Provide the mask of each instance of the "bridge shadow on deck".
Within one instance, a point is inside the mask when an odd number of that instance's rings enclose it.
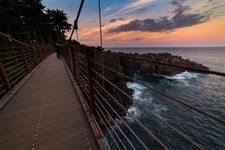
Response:
[[[43,150],[61,150],[98,149],[97,143],[91,130],[73,87],[68,74],[62,60],[58,60],[54,54],[47,58],[47,59],[12,99],[0,112],[0,150],[36,150],[34,149]]]

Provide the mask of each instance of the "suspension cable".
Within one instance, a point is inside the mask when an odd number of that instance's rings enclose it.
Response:
[[[78,30],[76,30],[77,43],[77,47],[79,51],[79,41]]]
[[[101,4],[100,0],[98,0],[98,8],[99,18],[99,22],[100,36],[100,45],[102,49],[102,44],[103,46],[102,42],[103,44],[102,39],[102,26],[101,13]]]
[[[123,143],[119,137],[119,136],[116,132],[113,127],[111,127],[111,125],[108,119],[105,115],[103,111],[102,111],[98,105],[96,105],[97,107],[96,106],[97,110],[96,108],[97,111],[96,111],[99,117],[102,119],[103,123],[107,129],[108,131],[108,132],[112,138],[114,142],[119,150],[121,149],[115,138],[111,132],[110,127],[112,130],[116,137],[119,141],[124,147],[126,149],[125,145],[123,145]],[[106,124],[105,121],[104,120],[106,120]]]
[[[102,131],[95,118],[96,117],[92,117],[93,120],[96,125],[98,131],[100,136],[103,137],[105,136],[104,135]],[[106,145],[107,149],[111,150],[110,145],[109,147],[108,141],[104,138],[103,139],[103,140]],[[86,100],[83,94],[81,94],[82,99],[85,99]],[[84,102],[86,105],[87,107],[88,105],[87,101],[84,101]]]
[[[124,77],[134,82],[138,83],[147,87],[153,91],[169,99],[186,107],[193,111],[205,116],[212,120],[216,121],[224,125],[225,125],[225,120],[221,120],[221,119],[213,115],[198,109],[195,107],[188,104],[183,101],[181,101],[181,100],[168,95],[164,93],[159,91],[160,90],[155,89],[152,87],[146,84],[143,84],[143,83],[132,78],[120,72],[116,71],[115,70],[110,68],[106,66],[102,66],[105,68],[112,71],[113,72],[119,74],[119,75]],[[91,61],[99,65],[103,65],[93,60]]]
[[[71,35],[69,39],[70,42],[71,40],[75,29],[76,31],[78,28],[78,22],[81,11],[83,7],[84,1],[85,0],[81,0],[80,6],[78,11],[76,19],[74,20],[74,24],[73,29],[71,33]]]
[[[195,146],[197,147],[195,148],[202,149],[200,145],[199,145],[188,137],[186,134],[180,131],[174,127],[164,120],[158,115],[151,111],[151,113],[163,123],[165,124],[170,128],[177,133],[182,137],[191,143]],[[107,79],[105,77],[104,80],[105,80],[111,85],[127,97],[131,100],[134,100],[134,98],[129,95],[122,90],[114,84]],[[99,77],[103,78],[104,77],[100,75],[100,74],[93,70],[93,72],[99,76]]]
[[[115,110],[109,103],[106,99],[107,98],[103,97],[101,93],[95,88],[96,93],[99,95],[110,108],[122,122],[126,127],[134,136],[140,143],[145,149],[149,149],[147,147],[143,142],[136,134],[127,124],[122,118]],[[127,137],[126,134],[125,136],[122,130],[121,132],[124,136],[126,140],[130,143],[130,141]],[[99,103],[100,103],[104,110],[105,109],[107,108],[104,108],[102,102],[101,102],[97,99]],[[120,130],[121,130],[120,126],[117,124],[116,124]]]
[[[102,25],[101,10],[101,2],[102,1],[98,0],[98,7],[99,19],[99,23],[100,37],[100,41],[101,55],[101,60],[102,66],[104,62],[103,55],[103,45],[102,30]],[[103,77],[104,75],[104,71],[103,67],[101,67],[102,73]],[[103,83],[103,87],[105,87],[104,84],[105,86],[104,80],[102,81]]]
[[[138,60],[142,61],[146,61],[152,63],[166,66],[170,66],[180,68],[185,69],[189,71],[193,71],[201,73],[213,74],[216,75],[225,76],[225,73],[223,72],[209,70],[205,70],[192,67],[181,65],[169,63],[164,62],[160,62],[147,59],[130,56],[127,56],[119,54],[119,56],[118,54],[114,54],[114,55],[122,57],[127,58]]]
[[[116,106],[117,105],[122,109],[133,119],[134,119],[135,122],[143,129],[148,133],[148,135],[156,141],[157,141],[157,143],[161,146],[162,146],[163,149],[168,150],[170,149],[160,140],[154,135],[152,131],[151,131],[147,128],[135,117],[121,104],[105,89],[94,79],[93,81],[97,84],[95,85],[98,85],[113,101],[111,102],[115,102]]]
[[[80,47],[79,40],[78,29],[76,29],[76,33],[77,41],[77,52],[78,50],[77,54],[80,55],[79,53],[80,51]]]
[[[30,45],[15,39],[10,36],[10,35],[2,33],[1,31],[0,34],[0,35],[4,37],[10,39],[8,40],[14,41],[14,42],[27,47],[32,47]]]

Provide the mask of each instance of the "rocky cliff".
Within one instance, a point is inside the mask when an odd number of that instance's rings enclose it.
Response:
[[[103,53],[104,63],[104,65],[114,70],[122,73],[132,78],[134,77],[135,72],[139,72],[151,74],[157,74],[171,76],[185,71],[185,69],[180,68],[172,66],[164,65],[156,63],[152,63],[154,62],[158,62],[172,64],[189,67],[205,70],[209,70],[207,67],[187,59],[183,59],[183,58],[179,56],[175,56],[168,53],[155,54],[151,53],[145,54],[139,54],[135,53],[131,54],[123,53],[119,52],[119,53],[108,51],[107,51]],[[133,92],[133,91],[127,88],[127,82],[130,81],[130,80],[116,73],[104,68],[104,75],[107,79],[125,92],[129,94],[131,96]],[[130,99],[121,92],[116,88],[111,85],[107,82],[105,80],[105,89],[111,93],[115,98],[117,100],[124,106],[128,109],[132,103],[132,100]],[[115,105],[115,109],[122,115],[126,114],[125,113],[124,111],[117,106],[112,102],[110,101],[113,106]],[[96,58],[100,63],[101,61],[101,56],[99,53]],[[97,69],[100,73],[102,68],[99,65],[96,69]],[[147,60],[149,61],[144,61]]]
[[[197,63],[189,60],[190,59],[184,59],[180,56],[178,56],[172,55],[168,53],[152,54],[154,53],[141,54],[133,53],[135,54],[119,53],[114,52],[106,51],[108,52],[104,52],[104,63],[105,65],[110,67],[114,67],[115,70],[121,71],[125,74],[131,76],[129,77],[133,77],[134,73],[138,71],[144,73],[153,74],[157,74],[171,76],[186,71],[186,69],[181,68],[171,65],[176,65],[199,69],[204,70],[209,70],[207,67]],[[158,63],[155,62],[160,62]],[[169,64],[167,65],[164,64]]]

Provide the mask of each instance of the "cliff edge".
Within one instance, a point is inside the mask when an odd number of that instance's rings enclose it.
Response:
[[[133,78],[136,72],[146,73],[151,74],[156,74],[170,76],[186,71],[186,69],[168,65],[162,65],[165,64],[169,64],[183,66],[197,69],[206,70],[210,69],[205,66],[200,64],[183,58],[179,56],[172,55],[168,53],[153,54],[153,53],[142,54],[134,53],[125,53],[119,52],[103,51],[103,61],[105,66],[110,68],[116,71],[124,74],[129,77]],[[104,75],[107,79],[132,97],[133,91],[127,88],[127,84],[130,80],[108,69],[104,68]],[[112,94],[115,98],[117,100],[127,109],[132,105],[132,101],[129,97],[125,95],[116,88],[106,81],[104,83],[106,90]],[[127,114],[115,104],[111,104],[116,106],[114,107],[122,116]],[[101,63],[101,55],[99,51],[96,58]],[[100,73],[102,68],[99,66],[95,69]],[[158,61],[160,63],[154,63]]]

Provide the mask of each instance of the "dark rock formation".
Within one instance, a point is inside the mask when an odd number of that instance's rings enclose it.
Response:
[[[189,67],[204,70],[209,70],[208,68],[200,64],[191,61],[187,59],[184,59],[179,56],[175,56],[168,53],[155,54],[151,53],[145,54],[136,54],[138,53],[133,54],[123,53],[119,52],[119,53],[109,51],[103,52],[104,65],[116,71],[124,74],[132,78],[137,71],[144,73],[153,74],[157,74],[171,76],[180,73],[184,72],[186,69],[181,68],[173,66],[159,64],[154,62],[158,62],[172,64],[176,65]],[[122,89],[126,93],[128,93],[128,95],[132,96],[133,91],[127,88],[127,82],[130,80],[114,72],[104,68],[104,75],[107,79],[118,87]],[[120,91],[105,80],[104,84],[106,90],[114,96],[116,100],[117,100],[127,109],[129,108],[133,101],[130,99]],[[113,107],[121,114],[119,115],[124,115],[125,113],[120,107],[111,100],[110,102]],[[100,53],[95,56],[97,61],[101,62],[101,55]],[[99,66],[95,68],[100,72],[102,71],[102,68]],[[97,79],[100,80],[102,79]]]
[[[141,54],[133,53],[135,54],[117,53],[108,51],[104,53],[104,62],[106,66],[112,67],[113,64],[118,67],[116,68],[121,71],[125,74],[131,76],[129,77],[133,77],[134,73],[138,71],[143,72],[141,73],[155,74],[166,75],[171,76],[180,73],[181,73],[188,69],[186,69],[174,66],[172,65],[176,65],[203,70],[209,70],[207,67],[202,65],[195,62],[193,62],[188,59],[183,59],[183,58],[179,56],[175,56],[168,53],[152,54],[154,53]],[[160,62],[158,63],[155,62]]]

